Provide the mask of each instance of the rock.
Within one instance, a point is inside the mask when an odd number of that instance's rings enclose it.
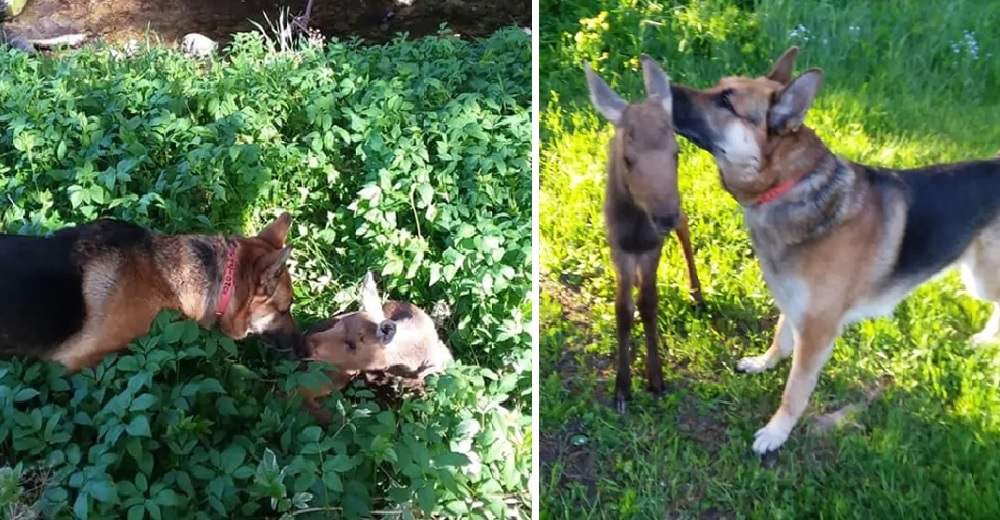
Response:
[[[41,42],[49,42],[53,44],[75,45],[81,43],[87,38],[80,24],[51,19],[42,19],[34,23],[16,22],[0,24],[0,31],[9,39],[20,38],[37,44]]]
[[[138,53],[141,48],[141,44],[137,40],[131,39],[125,44],[123,48],[124,56],[129,58],[134,57]]]
[[[20,50],[29,54],[36,54],[36,49],[32,43],[22,38],[13,38],[7,41],[7,42],[12,48]]]
[[[218,43],[204,35],[196,33],[189,33],[184,36],[179,47],[183,53],[191,57],[202,59],[209,57],[217,49]]]
[[[27,0],[0,0],[0,20],[12,18],[20,14],[27,2]]]

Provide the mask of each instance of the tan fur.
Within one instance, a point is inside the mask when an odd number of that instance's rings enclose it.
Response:
[[[822,72],[812,69],[792,80],[791,69],[797,52],[793,47],[780,58],[766,77],[726,77],[709,89],[691,92],[687,99],[713,135],[713,152],[723,186],[744,207],[744,217],[765,279],[781,312],[770,348],[764,354],[739,360],[737,370],[753,373],[772,369],[782,358],[794,358],[780,406],[766,426],[755,433],[753,449],[761,454],[781,447],[803,413],[842,327],[861,319],[888,314],[921,280],[889,282],[906,225],[907,203],[900,190],[874,188],[869,177],[858,172],[855,165],[834,155],[812,130],[803,125],[804,115],[822,81]],[[972,295],[996,302],[1000,300],[1000,219],[996,219],[967,250],[961,262]],[[994,339],[1000,332],[1000,304],[995,303],[993,316],[976,340]],[[790,182],[794,186],[779,195],[781,203],[760,202],[767,192]]]
[[[297,337],[298,327],[288,312],[292,302],[291,278],[282,260],[280,266],[275,265],[276,253],[283,251],[291,217],[285,213],[269,225],[256,237],[235,237],[238,248],[236,281],[228,309],[217,321],[214,315],[215,294],[208,292],[217,281],[207,279],[189,242],[194,237],[185,235],[166,236],[156,235],[153,239],[153,258],[132,250],[108,250],[85,268],[83,288],[87,317],[82,330],[51,353],[49,359],[59,362],[71,372],[95,365],[108,354],[126,349],[129,343],[148,332],[157,313],[168,309],[180,311],[185,317],[199,320],[205,327],[217,322],[221,331],[233,339],[244,339],[249,333],[280,332]],[[269,317],[267,330],[253,330],[252,320],[262,316]],[[277,278],[269,276],[266,270],[278,267],[282,269]],[[203,240],[216,241],[220,249],[222,237],[196,237]]]

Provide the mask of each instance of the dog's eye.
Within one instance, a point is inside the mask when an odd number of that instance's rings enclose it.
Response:
[[[727,89],[719,94],[716,99],[717,99],[717,103],[720,107],[735,113],[735,110],[733,106],[730,98],[732,91]]]

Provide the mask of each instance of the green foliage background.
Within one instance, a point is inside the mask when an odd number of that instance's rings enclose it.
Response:
[[[933,3],[910,0],[543,0],[540,5],[540,250],[542,289],[540,310],[540,443],[542,518],[760,518],[997,518],[1000,514],[1000,359],[996,345],[973,349],[968,338],[984,325],[992,306],[967,297],[956,273],[950,272],[919,289],[901,304],[893,317],[862,322],[845,330],[823,372],[806,415],[783,447],[774,467],[763,466],[750,450],[753,435],[777,409],[789,367],[787,361],[764,375],[738,375],[732,369],[742,356],[761,354],[769,345],[777,312],[750,246],[739,207],[721,187],[712,157],[680,137],[679,178],[707,306],[701,313],[691,306],[681,249],[668,240],[659,274],[659,319],[668,396],[656,402],[644,391],[642,329],[634,328],[633,398],[627,419],[619,420],[609,405],[614,379],[614,281],[600,207],[604,189],[606,145],[612,129],[589,104],[581,61],[587,58],[625,99],[636,99],[643,91],[638,55],[645,52],[657,59],[674,81],[704,89],[726,75],[762,75],[788,46],[799,45],[796,73],[815,66],[825,70],[824,84],[806,121],[835,152],[856,161],[899,168],[991,156],[1000,146],[1000,24],[995,3],[985,0]],[[816,427],[817,417],[836,410],[850,410],[841,427],[826,432]]]
[[[0,55],[0,230],[35,235],[100,216],[115,216],[165,232],[254,233],[280,209],[291,211],[296,314],[302,324],[353,308],[357,285],[366,269],[377,271],[384,296],[413,302],[429,310],[442,301],[451,309],[441,333],[461,363],[444,375],[430,379],[427,399],[406,401],[399,410],[380,409],[369,391],[350,389],[327,400],[337,419],[326,431],[315,425],[299,404],[280,395],[301,380],[290,361],[250,340],[239,344],[164,312],[150,333],[125,352],[69,378],[49,364],[16,360],[0,362],[0,483],[0,518],[30,504],[50,518],[231,518],[328,515],[324,508],[353,519],[374,510],[402,510],[405,516],[439,514],[498,518],[509,508],[524,516],[530,460],[530,396],[531,128],[530,38],[514,27],[470,43],[448,34],[369,47],[345,41],[291,53],[270,52],[260,35],[239,34],[228,58],[205,67],[173,52],[158,49],[118,62],[93,49],[40,60],[12,51]]]

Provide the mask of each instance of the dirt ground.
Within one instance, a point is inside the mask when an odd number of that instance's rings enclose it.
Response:
[[[108,42],[122,42],[131,39],[143,40],[147,27],[158,33],[164,44],[171,44],[190,32],[200,33],[224,44],[232,33],[255,30],[252,20],[266,26],[264,14],[274,21],[284,7],[294,15],[304,12],[306,0],[275,1],[271,0],[29,0],[27,7],[13,22],[18,25],[33,26],[57,25],[76,29]],[[451,29],[461,35],[471,37],[488,35],[500,28],[515,24],[527,27],[531,25],[531,0],[496,2],[489,0],[314,0],[310,24],[328,37],[348,38],[354,36],[373,43],[386,42],[401,32],[408,32],[412,38],[437,33],[440,24],[447,22]]]

